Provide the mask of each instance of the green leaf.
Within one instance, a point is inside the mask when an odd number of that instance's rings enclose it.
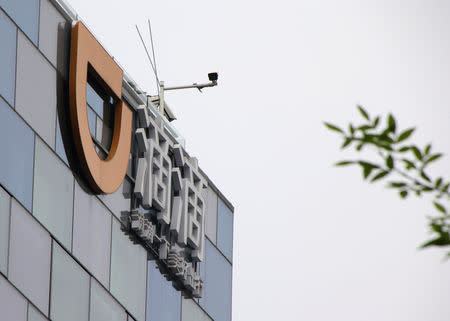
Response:
[[[448,246],[450,243],[450,239],[449,237],[445,235],[441,235],[441,236],[435,239],[429,241],[420,246],[422,247],[420,248],[424,248],[432,246]]]
[[[408,191],[406,190],[402,190],[399,192],[399,196],[403,199],[405,199],[408,195]]]
[[[398,188],[405,187],[406,185],[406,183],[402,182],[389,182],[389,187],[394,188]]]
[[[357,151],[361,151],[364,145],[364,143],[361,143],[357,145],[356,149]]]
[[[389,155],[386,159],[386,165],[388,169],[392,169],[394,166],[394,161],[391,155]]]
[[[337,166],[345,166],[357,163],[354,161],[341,161],[339,162],[338,162],[334,165]]]
[[[389,171],[381,171],[371,179],[371,182],[374,182],[384,177],[390,173]]]
[[[437,160],[438,159],[443,156],[442,154],[438,153],[439,154],[435,154],[433,155],[425,161],[425,164],[427,164]]]
[[[343,141],[345,142],[341,145],[341,149],[343,149],[347,147],[352,141],[352,140],[351,138],[347,138]]]
[[[367,179],[368,177],[375,168],[379,168],[379,166],[365,161],[359,161],[359,163],[363,170],[363,175],[364,179]]]
[[[353,136],[355,131],[355,130],[352,124],[350,122],[349,127],[349,132],[351,136]]]
[[[324,125],[330,130],[342,133],[344,133],[343,130],[336,126],[330,123],[324,122]]]
[[[424,179],[429,182],[431,182],[431,180],[426,173],[422,170],[420,173],[420,176]]]
[[[434,201],[433,203],[436,209],[440,212],[446,214],[446,210],[445,207],[437,202]]]
[[[435,189],[439,189],[440,185],[441,187],[442,181],[442,177],[439,177],[435,182],[435,186],[434,184]]]
[[[422,160],[422,158],[423,158],[421,153],[419,149],[415,146],[410,146],[410,148],[415,156],[418,160]]]
[[[424,152],[425,153],[423,154],[428,155],[431,149],[431,144],[429,144],[425,147]]]
[[[402,153],[406,152],[411,148],[408,146],[405,146],[401,147],[399,150],[398,148],[398,152]]]
[[[372,128],[376,128],[378,126],[380,118],[378,115],[374,120],[372,126]]]
[[[412,168],[416,168],[415,164],[411,161],[407,159],[402,159],[402,160],[405,164],[406,169],[409,170]]]
[[[364,118],[369,121],[370,119],[369,114],[365,111],[363,107],[359,105],[357,105],[357,107],[359,111]]]
[[[401,142],[409,138],[413,132],[414,132],[415,128],[411,128],[409,129],[408,129],[404,131],[399,135],[397,139],[397,143]]]
[[[444,185],[441,190],[442,192],[447,193],[448,191],[449,186],[450,188],[450,183],[448,183]]]
[[[367,130],[372,129],[372,126],[370,125],[363,125],[359,127],[358,126],[358,130],[363,131],[361,132],[365,132]]]
[[[388,117],[388,128],[390,131],[395,132],[396,130],[396,123],[395,119],[392,114],[389,114]]]

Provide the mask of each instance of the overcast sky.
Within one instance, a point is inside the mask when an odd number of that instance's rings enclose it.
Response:
[[[169,86],[207,80],[207,72],[219,71],[219,87],[205,89],[203,94],[193,90],[166,93],[166,100],[179,119],[174,124],[186,139],[187,152],[198,157],[199,164],[235,206],[233,304],[233,320],[376,321],[450,320],[450,262],[442,264],[443,250],[416,250],[428,237],[425,216],[435,212],[425,200],[401,200],[381,183],[374,185],[363,183],[357,168],[334,168],[333,162],[349,157],[338,150],[339,138],[323,128],[322,121],[326,120],[342,124],[357,119],[355,104],[363,104],[371,114],[395,113],[402,127],[418,126],[417,140],[422,143],[433,142],[435,148],[448,154],[450,131],[450,3],[446,1],[312,1],[233,1],[192,0],[155,1],[67,0],[107,49],[144,90],[156,95],[154,78],[135,29],[135,23],[143,30],[148,43],[147,18],[151,19],[160,79]],[[432,171],[450,177],[450,166],[448,157]]]

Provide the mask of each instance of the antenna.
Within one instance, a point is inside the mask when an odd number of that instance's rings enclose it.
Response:
[[[157,82],[158,93],[159,95],[159,83],[160,83],[157,72],[155,67],[156,63],[155,62],[155,66],[154,63],[153,63],[146,46],[144,42],[138,27],[136,24],[136,28],[139,36],[144,48],[151,65],[152,68]],[[153,49],[153,41],[152,43],[152,51]]]

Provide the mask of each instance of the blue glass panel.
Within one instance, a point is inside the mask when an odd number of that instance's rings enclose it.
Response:
[[[56,136],[56,152],[65,163],[69,166],[69,165],[62,138],[60,126],[58,116],[57,118],[57,122],[56,127],[57,125]]]
[[[205,261],[202,265],[202,274],[204,278],[204,292],[203,297],[200,301],[200,304],[215,321],[231,321],[232,285],[232,266],[212,244],[209,240],[206,240],[205,245]]]
[[[228,259],[232,262],[233,246],[233,214],[231,211],[219,197],[218,202],[218,216],[217,246]]]
[[[18,200],[31,212],[32,202],[32,194],[34,151],[34,134],[30,129],[10,107],[0,98],[0,148],[1,152],[0,163],[0,183]]]
[[[17,33],[16,28],[9,18],[0,11],[0,41],[2,48],[0,51],[0,93],[10,105],[14,106],[15,79],[16,53],[16,49]]]
[[[99,115],[99,117],[103,119],[103,108],[104,102],[103,100],[91,86],[88,82],[87,85],[87,89],[86,96],[87,102],[92,109]]]
[[[38,44],[39,24],[39,0],[0,0],[0,5],[8,14],[20,28],[32,41],[36,45]]]
[[[149,261],[148,264],[147,293],[147,304],[146,321],[179,321],[181,314],[181,292],[178,291],[173,287],[171,282],[167,281],[158,269],[154,261]]]

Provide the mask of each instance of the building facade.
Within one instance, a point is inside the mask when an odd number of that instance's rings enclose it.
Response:
[[[54,0],[0,0],[0,320],[17,321],[53,320],[58,321],[156,321],[231,320],[233,243],[233,207],[198,165],[197,159],[184,150],[184,139],[159,111],[154,98],[143,94],[136,84],[105,51],[67,3]],[[101,51],[121,77],[111,85],[95,50]],[[86,54],[83,78],[77,83],[74,75],[83,50]],[[104,186],[111,186],[110,178],[118,176],[119,189],[102,194]],[[130,113],[130,130],[120,130],[126,121],[118,115]],[[106,166],[115,162],[123,165],[123,176],[115,166],[106,176]],[[127,141],[125,133],[131,133],[129,148],[120,145],[120,140]],[[126,150],[126,162],[117,161],[120,150]],[[93,42],[93,47],[83,47],[83,36]],[[85,120],[87,136],[81,131]]]

